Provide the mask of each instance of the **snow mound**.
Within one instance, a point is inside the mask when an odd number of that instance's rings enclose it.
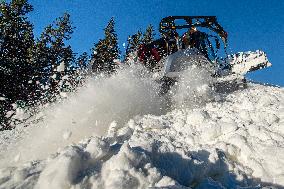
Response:
[[[5,167],[0,170],[0,188],[38,188],[42,189],[49,188],[57,189],[92,188],[192,188],[264,188],[268,186],[279,188],[284,187],[284,89],[254,84],[249,84],[248,88],[230,93],[198,107],[180,107],[162,115],[147,115],[130,118],[126,123],[120,122],[112,122],[109,127],[106,136],[92,136],[83,140],[79,143],[67,146],[61,150],[41,160],[34,161],[16,166]],[[66,139],[71,133],[65,133]]]

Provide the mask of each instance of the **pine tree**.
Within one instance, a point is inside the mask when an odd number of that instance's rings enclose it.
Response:
[[[91,72],[89,65],[90,65],[90,58],[87,52],[83,52],[74,62],[71,67],[69,73],[69,81],[71,84],[71,88],[72,90],[76,90],[77,87],[80,86],[85,82],[87,77]]]
[[[98,72],[111,73],[115,71],[116,65],[115,60],[119,59],[120,53],[118,46],[118,40],[117,35],[114,28],[115,25],[114,18],[110,18],[112,19],[108,22],[108,24],[104,30],[105,35],[104,39],[100,39],[98,43],[95,44],[93,49],[92,49],[94,53],[92,55],[91,60],[92,64],[93,62],[92,69],[94,72]]]
[[[26,0],[13,0],[9,3],[1,2],[0,5],[0,86],[0,94],[4,96],[13,104],[16,100],[22,100],[27,101],[32,98],[33,94],[31,93],[33,86],[31,81],[32,81],[34,73],[34,65],[30,61],[30,51],[34,44],[33,26],[27,19],[26,15],[34,9]]]
[[[150,24],[147,28],[144,34],[143,35],[142,43],[147,44],[148,44],[154,41],[154,34],[155,36],[153,26]]]
[[[66,13],[61,17],[57,18],[54,24],[51,24],[46,27],[40,37],[37,41],[36,48],[36,53],[41,55],[38,58],[40,59],[35,61],[38,61],[43,62],[44,66],[46,66],[49,71],[52,72],[56,72],[58,66],[63,62],[65,62],[66,66],[64,67],[68,68],[68,63],[72,61],[74,57],[74,56],[73,52],[70,45],[66,46],[65,41],[71,39],[71,35],[73,32],[74,27],[73,29],[70,19],[70,14]]]
[[[34,98],[35,87],[33,83],[34,70],[34,65],[30,62],[31,50],[34,44],[33,26],[27,19],[27,14],[33,10],[33,7],[25,0],[12,0],[8,2],[0,1],[0,87],[0,130],[8,129],[12,129],[11,123],[15,105],[11,105],[19,102],[30,103]]]
[[[143,33],[139,30],[136,34],[133,35],[128,37],[127,44],[125,59],[125,62],[130,63],[137,62],[137,52],[141,44],[148,44],[154,41],[154,30],[152,25],[150,24],[146,29],[145,33]]]
[[[87,52],[83,52],[77,59],[76,64],[77,67],[82,70],[82,69],[86,69],[88,68],[89,60],[89,54],[88,56]]]
[[[33,61],[37,68],[37,76],[39,81],[45,85],[50,85],[50,92],[54,93],[59,92],[58,84],[63,76],[67,74],[72,62],[73,62],[75,57],[70,45],[66,45],[65,42],[70,39],[73,32],[73,28],[70,20],[70,16],[67,12],[61,17],[57,18],[55,22],[47,26],[42,33],[39,39],[37,39],[35,46],[33,50]]]
[[[141,44],[142,44],[142,32],[140,30],[135,34],[133,35],[128,37],[127,42],[126,54],[125,61],[126,62],[130,63],[134,61],[135,62],[137,57],[136,52]]]
[[[13,128],[12,123],[16,121],[13,117],[15,110],[19,106],[27,108],[37,103],[46,94],[52,94],[52,90],[63,89],[73,89],[75,86],[70,86],[77,78],[67,75],[76,73],[72,67],[75,63],[74,54],[70,46],[66,45],[65,42],[70,39],[73,32],[73,28],[70,19],[70,15],[66,13],[52,24],[46,27],[44,31],[38,39],[34,41],[33,29],[33,25],[28,21],[27,14],[34,9],[28,2],[28,0],[13,0],[5,2],[0,1],[0,91],[0,130]],[[46,90],[42,88],[42,84],[51,86],[51,90]]]

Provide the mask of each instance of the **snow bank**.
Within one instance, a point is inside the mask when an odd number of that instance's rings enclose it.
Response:
[[[247,89],[236,91],[219,99],[194,108],[187,108],[183,107],[177,108],[163,115],[146,115],[129,119],[127,123],[122,126],[116,122],[111,123],[106,136],[95,136],[87,138],[76,144],[70,145],[45,159],[12,167],[8,167],[0,169],[0,188],[51,188],[55,189],[72,188],[181,188],[261,188],[267,186],[272,186],[280,188],[284,186],[284,89],[272,87],[250,84]]]
[[[213,80],[207,69],[198,67],[193,65],[181,75],[180,80],[170,93],[173,97],[167,98],[159,95],[161,85],[152,79],[150,73],[143,67],[138,64],[133,66],[119,70],[117,74],[108,78],[104,77],[100,77],[90,80],[85,87],[81,88],[78,93],[72,94],[63,102],[54,105],[40,112],[36,117],[43,117],[43,121],[26,128],[12,144],[8,145],[7,154],[1,158],[0,165],[7,166],[7,164],[21,164],[27,161],[34,160],[44,159],[51,154],[59,151],[67,145],[78,142],[83,139],[94,135],[99,136],[104,135],[109,127],[122,127],[131,119],[137,116],[150,115],[161,115],[166,113],[169,109],[169,103],[174,107],[192,108],[203,105],[212,99],[214,95],[211,85]]]

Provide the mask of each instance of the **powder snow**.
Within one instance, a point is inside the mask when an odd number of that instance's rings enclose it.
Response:
[[[16,130],[0,133],[1,164],[0,175],[0,188],[76,189],[115,188],[199,188],[284,188],[284,88],[248,83],[246,87],[236,89],[232,88],[221,92],[210,87],[213,81],[204,70],[198,70],[194,67],[190,68],[170,95],[171,102],[169,107],[169,98],[163,99],[156,93],[158,85],[139,65],[138,68],[121,69],[114,77],[92,79],[75,94],[70,94],[65,101],[43,109],[37,116],[43,118],[40,122],[24,128],[19,126]]]

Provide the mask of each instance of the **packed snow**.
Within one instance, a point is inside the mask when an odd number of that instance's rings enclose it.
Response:
[[[283,188],[284,184],[284,89],[282,88],[250,83],[245,87],[232,87],[226,82],[221,91],[214,88],[211,84],[216,81],[208,75],[206,70],[192,66],[180,78],[180,82],[165,96],[159,96],[159,84],[152,79],[144,69],[138,66],[120,70],[113,77],[92,79],[75,94],[69,94],[65,101],[44,108],[37,116],[41,121],[24,128],[20,126],[12,131],[6,131],[0,134],[1,163],[0,176],[0,188],[76,189],[115,188],[266,188]]]
[[[233,73],[243,74],[248,72],[251,71],[260,69],[272,66],[272,65],[268,60],[267,55],[262,51],[258,50],[254,52],[249,51],[247,52],[241,52],[236,54],[230,55],[227,57],[227,61],[229,61],[232,66],[232,68],[231,68]],[[248,62],[250,64],[245,64],[244,62]]]

